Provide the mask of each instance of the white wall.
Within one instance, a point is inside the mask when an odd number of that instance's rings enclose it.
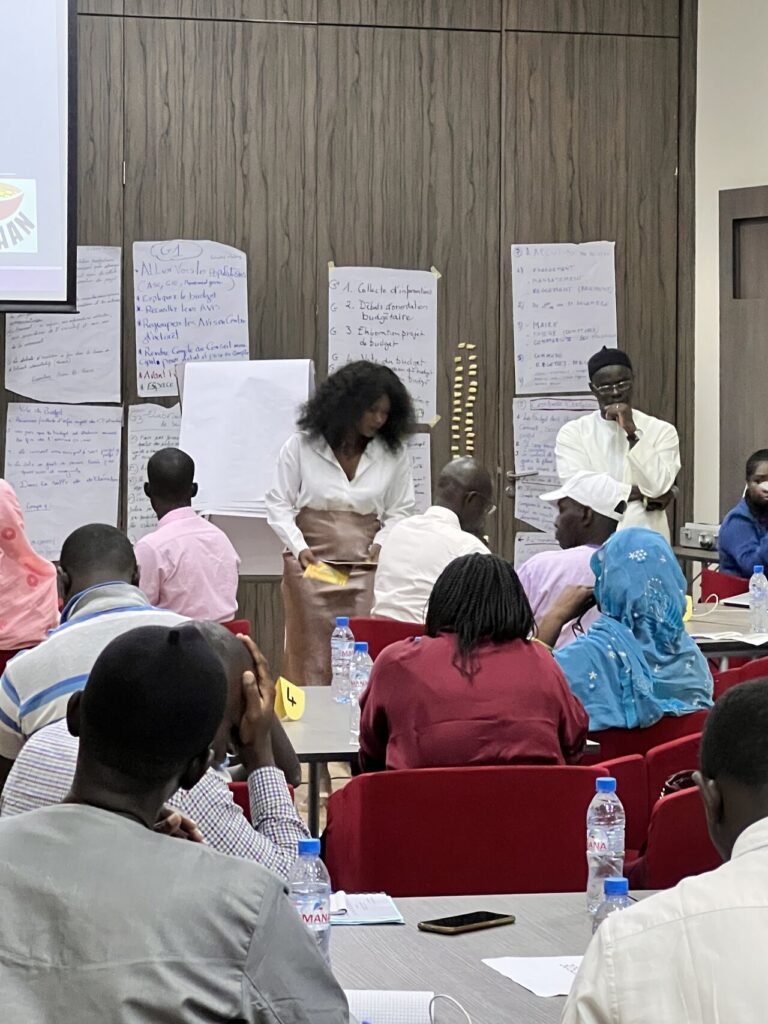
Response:
[[[768,0],[699,0],[696,149],[696,289],[695,468],[694,510],[697,521],[718,522],[719,502],[719,263],[718,190],[768,184]]]

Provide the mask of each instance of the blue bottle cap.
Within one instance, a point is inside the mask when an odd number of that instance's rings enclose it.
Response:
[[[298,841],[298,852],[299,856],[303,856],[307,855],[318,856],[320,855],[321,847],[320,838],[304,838],[299,840]]]
[[[368,643],[361,641],[356,641],[354,647],[355,652],[361,652],[368,653]]]
[[[604,893],[606,897],[628,894],[628,880],[623,877],[611,877],[604,880]]]
[[[755,565],[753,569],[753,573],[755,574],[759,574],[764,572],[764,566],[762,565]]]
[[[616,791],[616,779],[612,777],[601,777],[596,780],[596,792],[601,793],[612,793]]]
[[[336,627],[348,627],[349,623],[349,617],[345,616],[337,616],[336,619]]]

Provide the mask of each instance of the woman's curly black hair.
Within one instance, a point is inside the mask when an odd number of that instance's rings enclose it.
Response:
[[[470,679],[480,668],[475,649],[484,641],[502,643],[530,637],[534,629],[534,619],[529,602],[512,564],[497,555],[475,553],[453,559],[435,582],[429,601],[426,622],[426,635],[434,637],[441,633],[453,633],[456,638],[456,651],[453,663],[465,677]]]
[[[413,406],[409,393],[396,374],[386,366],[368,361],[362,360],[346,364],[320,384],[314,396],[303,407],[296,425],[315,437],[323,436],[332,449],[337,449],[345,439],[350,429],[357,425],[364,413],[386,394],[390,401],[390,410],[386,423],[378,434],[391,451],[397,451],[414,424]]]

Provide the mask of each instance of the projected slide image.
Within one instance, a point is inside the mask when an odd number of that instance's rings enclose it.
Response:
[[[0,252],[11,250],[18,253],[38,253],[36,180],[30,179],[19,179],[11,181],[0,181]]]

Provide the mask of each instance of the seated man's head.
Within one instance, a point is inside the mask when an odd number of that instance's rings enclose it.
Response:
[[[560,547],[567,549],[587,544],[602,545],[615,531],[627,507],[622,495],[624,487],[607,474],[580,470],[556,490],[542,495],[541,500],[557,504],[558,514],[555,523],[555,535]]]
[[[493,501],[493,485],[488,471],[471,457],[464,457],[452,460],[443,467],[438,479],[434,504],[448,509],[454,512],[458,518],[462,530],[479,537],[484,536],[486,518],[495,508]]]
[[[751,505],[762,512],[768,514],[768,449],[762,449],[753,453],[746,462],[746,496]]]
[[[158,451],[149,460],[147,466],[148,481],[144,486],[144,490],[159,518],[175,508],[189,507],[199,488],[194,481],[195,465],[191,457],[178,448],[166,448]]]
[[[214,653],[222,663],[227,681],[227,701],[223,718],[212,744],[215,766],[223,763],[228,753],[236,750],[239,743],[239,727],[245,708],[245,701],[243,689],[243,677],[245,673],[254,671],[254,663],[250,652],[243,641],[239,639],[229,630],[215,622],[205,621],[196,623]]]
[[[473,652],[483,640],[498,643],[531,637],[534,627],[534,618],[529,602],[512,564],[501,557],[490,554],[475,553],[454,559],[443,571],[435,583],[429,601],[426,619],[426,635],[434,637],[441,633],[451,633],[456,635],[458,666],[463,675],[471,675],[474,670]]]
[[[719,699],[708,716],[701,744],[700,757],[701,770],[695,775],[705,807],[710,835],[713,843],[723,858],[729,859],[736,841],[741,833],[752,824],[768,816],[768,678],[740,684],[732,688]]]
[[[588,371],[591,392],[597,399],[601,413],[605,418],[605,410],[610,406],[618,404],[632,404],[634,380],[632,364],[627,354],[618,349],[605,347],[592,356],[588,362]]]
[[[112,641],[97,658],[84,690],[71,696],[66,717],[71,734],[79,737],[78,763],[70,799],[136,816],[151,828],[161,804],[178,788],[192,789],[215,758],[212,746],[223,721],[229,691],[223,665],[196,624],[177,627],[146,626],[131,630]]]
[[[59,563],[58,576],[60,597],[65,601],[91,587],[110,582],[123,582],[138,586],[139,574],[132,544],[126,535],[114,527],[104,524],[91,524],[79,528],[69,535],[63,543]]]

